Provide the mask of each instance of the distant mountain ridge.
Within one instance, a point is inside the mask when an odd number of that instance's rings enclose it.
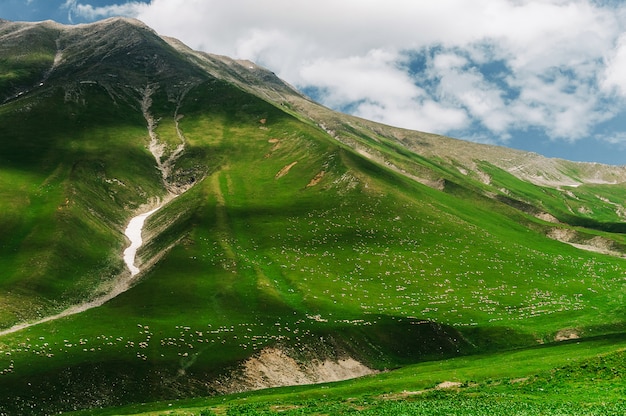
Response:
[[[198,75],[198,70],[229,82],[278,105],[282,102],[287,102],[319,124],[334,131],[333,121],[336,113],[313,102],[269,71],[249,61],[241,61],[222,56],[192,50],[177,39],[160,36],[141,21],[130,18],[117,17],[90,24],[65,26],[52,21],[29,23],[3,21],[0,30],[0,38],[4,44],[3,49],[6,54],[12,50],[10,44],[12,37],[43,30],[60,31],[57,36],[59,61],[53,68],[60,71],[65,66],[72,67],[88,65],[90,60],[77,51],[87,50],[80,45],[92,44],[106,32],[107,43],[102,41],[95,51],[95,56],[99,56],[98,48],[107,48],[108,41],[115,43],[115,48],[128,48],[142,41],[163,41],[187,58],[190,66],[184,70],[177,68],[181,77],[188,81]],[[553,186],[577,186],[584,183],[614,184],[626,181],[626,166],[616,166],[585,162],[576,162],[544,157],[535,153],[511,149],[501,146],[487,145],[459,140],[451,140],[447,137],[387,126],[344,115],[362,128],[370,130],[375,129],[396,140],[411,150],[424,155],[438,157],[463,163],[465,169],[472,171],[476,169],[474,160],[484,160],[510,172],[521,179],[540,185]],[[92,81],[87,77],[96,73],[81,74],[82,82]],[[100,74],[97,82],[106,83],[107,79]],[[63,45],[64,41],[68,43],[67,50]],[[119,30],[121,38],[115,38]],[[568,174],[575,169],[576,175]],[[80,57],[80,61],[72,59]]]

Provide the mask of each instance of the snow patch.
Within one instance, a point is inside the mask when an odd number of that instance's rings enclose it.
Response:
[[[142,214],[141,214],[131,219],[125,231],[125,234],[130,241],[130,246],[124,251],[123,256],[125,262],[132,276],[134,276],[138,274],[140,270],[135,264],[135,260],[137,251],[141,246],[143,242],[142,237],[142,230],[146,219],[162,207],[160,206],[150,211]]]

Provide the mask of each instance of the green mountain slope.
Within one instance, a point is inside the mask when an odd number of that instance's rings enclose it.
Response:
[[[0,248],[0,328],[0,412],[37,414],[242,391],[275,386],[337,380],[428,361],[527,348],[571,338],[601,337],[624,332],[623,186],[626,168],[545,159],[537,155],[389,127],[335,113],[308,100],[269,72],[250,63],[194,52],[172,39],[163,39],[135,20],[113,19],[91,25],[65,27],[52,23],[0,23],[0,67],[5,74],[0,82]],[[167,201],[146,223],[139,261],[142,272],[133,280],[123,261],[124,230],[131,217],[160,205]],[[78,304],[85,311],[39,323]],[[88,304],[109,292],[117,294],[102,305]],[[37,323],[20,330],[10,328],[23,323]]]

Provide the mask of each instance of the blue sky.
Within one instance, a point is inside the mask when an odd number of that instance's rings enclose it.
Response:
[[[78,2],[68,2],[65,0],[0,0],[0,17],[5,19],[17,21],[38,21],[51,19],[61,23],[72,23],[70,20],[72,6]],[[122,1],[94,0],[88,2],[95,7],[104,7],[127,2]],[[85,23],[92,20],[81,16],[72,16],[72,20],[76,23]]]
[[[327,106],[387,124],[537,152],[552,157],[626,165],[626,2],[603,0],[450,0],[425,1],[405,0],[175,0],[0,0],[0,19],[35,21],[49,19],[70,24],[89,22],[116,15],[139,18],[161,34],[176,37],[192,48],[258,62]]]

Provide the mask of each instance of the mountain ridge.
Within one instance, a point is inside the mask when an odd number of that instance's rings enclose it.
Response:
[[[583,183],[617,183],[626,181],[626,166],[607,165],[595,162],[575,162],[560,158],[548,158],[537,153],[513,149],[498,145],[490,145],[470,142],[453,138],[466,148],[438,154],[429,154],[432,156],[459,157],[458,153],[484,157],[484,150],[490,150],[494,156],[490,156],[491,161],[501,159],[500,155],[505,149],[516,157],[511,158],[511,166],[505,163],[501,166],[522,179],[529,180],[538,185],[561,186],[578,186]],[[252,92],[259,93],[278,104],[284,100],[304,111],[311,117],[324,115],[324,118],[331,118],[334,111],[323,107],[304,96],[293,87],[276,78],[286,87],[278,89],[262,88],[261,91],[250,87],[250,83],[238,84],[243,88],[247,88]],[[451,138],[445,136],[423,133],[385,125],[356,117],[350,116],[357,123],[364,123],[369,124],[368,129],[374,129],[373,125],[385,130],[392,131],[391,135],[401,142],[406,141],[406,136],[417,135],[418,139],[409,139],[411,143],[406,143],[410,149],[418,151],[428,150],[434,141]],[[228,64],[232,65],[239,62],[227,57],[222,57],[205,53],[199,53],[187,47],[178,40],[171,38],[164,38],[174,46],[189,54],[200,55],[214,59],[219,59]],[[585,168],[586,175],[576,179],[568,177],[559,172],[561,164],[581,166]],[[274,74],[252,63],[249,69],[256,69],[263,73],[263,80]],[[419,146],[419,138],[424,140],[423,135],[427,135],[430,139],[425,148]],[[237,75],[248,75],[245,70],[247,65],[240,65]],[[546,170],[546,177],[531,173],[532,169],[541,172],[542,168]],[[606,173],[599,170],[599,166],[608,168]],[[526,158],[531,162],[527,164],[522,163]],[[466,152],[467,148],[472,148],[472,152]],[[593,177],[599,174],[606,177]],[[231,78],[232,83],[239,80]],[[466,161],[470,166],[472,161]],[[322,123],[321,127],[326,128]]]
[[[236,60],[231,58],[193,50],[177,39],[160,35],[139,20],[125,17],[113,17],[94,23],[71,25],[63,25],[53,21],[33,22],[18,22],[4,21],[5,24],[14,24],[26,29],[40,26],[66,30],[78,30],[104,28],[113,28],[118,25],[128,25],[145,30],[158,37],[180,52],[199,59],[204,58],[202,62],[194,62],[206,70],[208,65],[213,65],[213,76],[219,75],[257,95],[263,94],[275,104],[280,106],[280,100],[285,100],[310,114],[320,115],[320,110],[325,108],[306,97],[295,88],[277,77],[270,71],[246,60]],[[448,137],[389,126],[352,116],[348,116],[360,123],[378,126],[384,130],[393,131],[393,135],[401,142],[412,132],[432,139],[420,150],[428,150],[436,140],[448,139],[457,140],[465,145],[465,150],[469,148],[481,149],[467,153],[474,155],[482,154],[486,149],[493,150],[489,153],[500,154],[505,149],[518,157],[510,159],[527,159],[533,162],[528,166],[529,170],[549,164],[548,176],[558,177],[559,164],[563,162],[582,166],[601,174],[597,168],[612,166],[606,174],[617,179],[594,178],[589,176],[580,177],[582,183],[614,183],[626,181],[626,166],[607,165],[602,163],[569,161],[561,158],[548,158],[537,153],[514,149],[499,145],[484,144],[455,139]],[[509,166],[510,172],[518,175],[522,178],[533,180],[537,184],[552,184],[550,179],[544,180],[525,171],[524,165]],[[573,179],[562,184],[565,186],[575,186],[581,183]],[[409,144],[414,150],[420,147],[414,138]],[[326,118],[330,117],[335,111],[327,109],[328,113],[321,112]],[[252,80],[257,81],[256,89],[251,86]],[[225,71],[224,66],[234,68],[233,71]],[[272,87],[268,87],[268,79],[271,80]],[[559,186],[558,180],[552,185]],[[263,75],[255,75],[255,71]],[[490,156],[493,160],[498,157]],[[451,157],[447,153],[444,157]],[[541,160],[536,162],[538,156]]]

